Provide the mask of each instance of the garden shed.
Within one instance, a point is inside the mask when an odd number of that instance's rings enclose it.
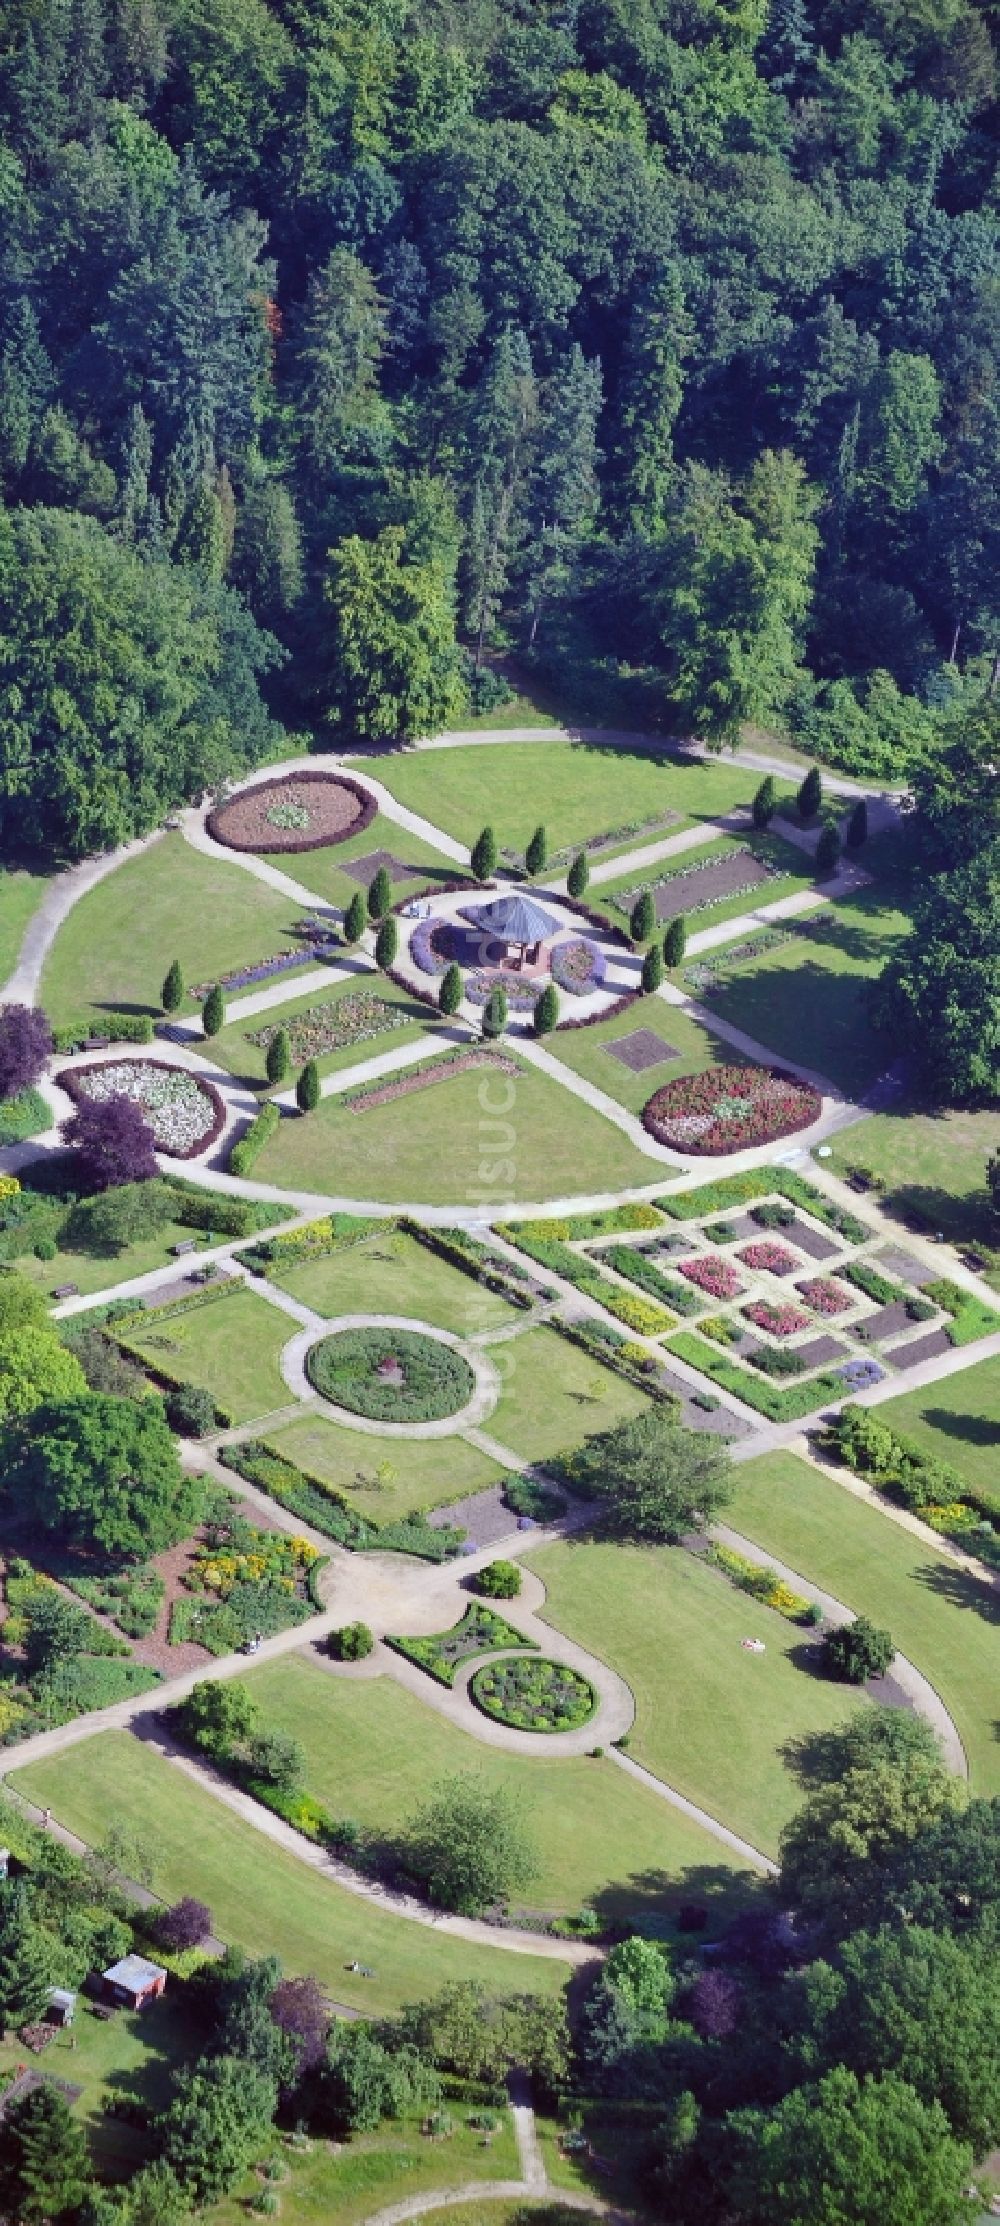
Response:
[[[141,2009],[162,1995],[166,1984],[167,1974],[165,1969],[132,1952],[118,1961],[102,1974],[102,1983],[106,1997],[120,2006],[136,2010]]]
[[[73,2024],[77,1997],[74,1991],[54,1986],[48,1990],[45,2020],[47,2024],[65,2028]]]

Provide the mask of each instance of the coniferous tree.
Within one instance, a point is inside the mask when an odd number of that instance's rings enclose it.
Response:
[[[663,954],[659,942],[653,941],[649,946],[644,956],[641,979],[643,993],[651,994],[658,990],[663,980],[664,968]]]
[[[652,892],[646,888],[640,894],[633,905],[630,917],[630,932],[633,942],[637,944],[646,942],[654,932],[656,924],[655,906]]]
[[[444,1015],[451,1016],[457,1012],[462,1001],[464,993],[463,977],[460,967],[454,962],[446,968],[441,980],[439,991],[439,1008]]]
[[[777,809],[778,800],[775,777],[769,774],[764,777],[755,793],[752,804],[752,818],[754,827],[763,830],[767,828]]]
[[[493,878],[497,868],[498,851],[495,833],[491,825],[485,825],[472,848],[471,857],[471,869],[476,878],[481,882],[486,882]]]
[[[861,797],[853,808],[847,828],[846,841],[848,848],[855,849],[864,845],[868,835],[868,811],[866,799]]]
[[[178,1010],[184,998],[185,987],[180,961],[174,958],[169,967],[161,988],[161,1004],[165,1013],[172,1013]]]
[[[559,1000],[556,986],[551,981],[544,986],[535,1002],[533,1013],[533,1029],[537,1037],[546,1034],[557,1028],[559,1018]]]
[[[91,2167],[85,2129],[72,2115],[64,2095],[54,2085],[44,2083],[16,2099],[4,2114],[3,2154],[0,2158],[0,2197],[6,2215],[17,2218],[20,2226],[43,2226],[75,2215],[91,2183]]]
[[[671,969],[678,967],[683,961],[686,948],[686,924],[684,916],[679,914],[669,922],[663,938],[663,954],[665,966]]]
[[[822,807],[823,798],[822,777],[818,767],[812,765],[804,777],[797,794],[797,807],[801,821],[808,821],[817,817]]]
[[[209,991],[202,1008],[202,1024],[205,1037],[212,1038],[220,1032],[225,1022],[225,1009],[222,988],[217,983]]]
[[[278,1087],[286,1081],[291,1069],[291,1050],[287,1030],[279,1027],[267,1046],[265,1064],[267,1080],[272,1087]]]
[[[345,911],[343,925],[344,941],[351,946],[360,941],[365,931],[366,921],[366,907],[364,895],[359,889],[353,894]]]
[[[387,868],[381,864],[377,869],[369,885],[367,895],[367,910],[369,919],[373,922],[380,921],[390,909],[392,902],[392,884]]]
[[[529,344],[523,331],[507,326],[498,337],[473,402],[470,427],[470,455],[475,459],[465,563],[465,599],[468,626],[474,637],[476,666],[481,663],[484,645],[505,592],[511,562],[520,541],[538,422],[538,397]]]
[[[547,861],[548,849],[546,831],[543,825],[539,825],[530,838],[525,855],[526,870],[531,876],[536,876],[544,870]]]
[[[567,889],[570,896],[578,900],[583,897],[589,884],[590,874],[586,853],[581,851],[572,859],[567,876]]]
[[[817,876],[824,877],[833,873],[839,861],[841,853],[841,841],[839,831],[835,823],[829,822],[821,829],[817,843],[814,858]]]
[[[398,926],[395,916],[389,912],[379,923],[375,943],[375,954],[376,964],[385,972],[395,964],[398,950]]]
[[[507,1024],[508,1005],[506,993],[501,985],[497,985],[490,992],[483,1010],[482,1028],[484,1036],[488,1038],[498,1038],[503,1035]]]
[[[308,1060],[302,1069],[296,1083],[296,1102],[300,1112],[306,1114],[315,1110],[319,1105],[321,1096],[320,1081],[318,1066],[316,1060]]]

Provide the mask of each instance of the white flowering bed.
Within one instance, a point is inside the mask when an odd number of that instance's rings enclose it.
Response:
[[[218,1131],[219,1100],[192,1073],[151,1061],[127,1060],[76,1070],[74,1079],[78,1091],[99,1103],[123,1096],[138,1104],[149,1121],[158,1148],[175,1156],[191,1156]]]

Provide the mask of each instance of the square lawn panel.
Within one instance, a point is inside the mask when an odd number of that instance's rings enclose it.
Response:
[[[636,1699],[636,1720],[630,1739],[631,1756],[766,1853],[776,1855],[780,1829],[800,1803],[802,1793],[783,1753],[789,1741],[844,1723],[866,1702],[838,1685],[809,1674],[801,1659],[809,1634],[730,1585],[719,1572],[676,1547],[634,1548],[613,1544],[575,1543],[542,1547],[530,1563],[547,1588],[544,1618],[607,1662],[628,1680]],[[764,1640],[764,1654],[747,1653],[740,1642],[747,1636]]]
[[[464,1337],[520,1319],[516,1309],[389,1223],[384,1231],[333,1254],[292,1264],[273,1264],[268,1279],[327,1319],[350,1312],[408,1315]]]
[[[169,1902],[190,1894],[208,1903],[219,1936],[256,1956],[278,1954],[289,1975],[313,1974],[333,1999],[360,2008],[367,2016],[388,2014],[459,1979],[479,1979],[490,1993],[516,1985],[554,1998],[570,1974],[563,1963],[530,1955],[512,1958],[509,1951],[454,1938],[371,1905],[272,1842],[152,1749],[121,1731],[102,1734],[82,1746],[18,1774],[25,1793],[93,1845],[102,1843],[112,1823],[140,1821],[143,1841],[153,1851],[153,1889]],[[357,1962],[375,1971],[372,1980],[356,1975]]]
[[[423,1511],[491,1486],[506,1472],[459,1435],[430,1440],[410,1440],[369,1432],[354,1431],[313,1410],[304,1409],[303,1418],[268,1432],[267,1441],[274,1451],[295,1462],[345,1498],[358,1512],[380,1526],[399,1520],[414,1510]],[[393,1474],[379,1483],[376,1471],[387,1462]]]
[[[700,1072],[716,1064],[731,1062],[736,1054],[683,1009],[653,995],[623,1014],[577,1030],[560,1030],[545,1039],[549,1053],[631,1111],[640,1112],[660,1082]],[[636,1071],[618,1055],[608,1057],[609,1051],[637,1032],[636,1022],[641,1015],[641,1032],[655,1037],[663,1043],[662,1058],[670,1061],[670,1076],[653,1074],[643,1067]]]
[[[655,1165],[614,1126],[546,1076],[520,1066],[516,1076],[443,1068],[435,1085],[355,1113],[328,1097],[307,1120],[286,1120],[256,1161],[255,1176],[262,1181],[390,1204],[480,1204],[485,1214],[499,1213],[514,1199],[535,1202],[571,1194],[643,1186],[655,1175]]]
[[[564,1913],[597,1901],[602,1912],[624,1921],[631,1911],[674,1910],[685,1895],[684,1873],[704,1864],[719,1872],[718,1887],[735,1886],[738,1862],[703,1831],[607,1761],[546,1757],[542,1739],[537,1759],[501,1753],[477,1742],[474,1747],[476,1773],[483,1783],[524,1802],[540,1858],[537,1873],[521,1898],[531,1908]],[[470,1766],[470,1740],[388,1676],[356,1683],[337,1678],[300,1656],[254,1671],[251,1686],[269,1725],[289,1732],[304,1744],[307,1788],[338,1814],[350,1814],[365,1829],[391,1840],[403,1831],[436,1781]]]
[[[249,1290],[242,1289],[158,1322],[155,1311],[125,1323],[122,1339],[130,1351],[181,1378],[205,1388],[238,1424],[290,1404],[292,1396],[280,1372],[279,1355],[296,1328],[286,1315]]]
[[[680,1056],[679,1050],[650,1028],[640,1028],[604,1044],[604,1050],[630,1072],[640,1073],[647,1069],[661,1065]]]
[[[981,1360],[951,1376],[917,1390],[908,1391],[878,1407],[878,1416],[891,1428],[955,1469],[966,1485],[981,1495],[1000,1519],[1000,1357]]]
[[[395,858],[402,872],[394,879],[394,896],[398,899],[416,888],[451,881],[462,873],[461,864],[439,852],[432,844],[411,835],[380,811],[368,826],[341,843],[301,854],[275,853],[267,861],[293,877],[298,884],[315,893],[317,900],[344,909],[360,886],[368,886],[352,870],[355,862],[375,852]]]
[[[556,1331],[540,1327],[502,1347],[503,1389],[500,1404],[484,1426],[492,1437],[530,1461],[540,1461],[578,1447],[586,1436],[612,1427],[646,1410],[648,1402],[641,1393]]]

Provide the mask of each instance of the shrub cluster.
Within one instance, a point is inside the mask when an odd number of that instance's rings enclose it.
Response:
[[[272,1101],[267,1101],[261,1108],[240,1140],[231,1147],[228,1158],[228,1170],[232,1174],[242,1178],[248,1175],[264,1147],[276,1133],[281,1119],[280,1107]]]
[[[835,1375],[824,1373],[801,1383],[777,1389],[769,1382],[762,1382],[747,1369],[716,1350],[695,1332],[681,1330],[669,1340],[667,1349],[752,1408],[776,1422],[794,1421],[804,1417],[830,1400],[843,1396],[843,1385]]]
[[[444,1419],[465,1407],[474,1394],[475,1382],[471,1366],[456,1349],[418,1331],[367,1328],[335,1331],[311,1347],[306,1357],[306,1371],[313,1388],[335,1405],[373,1420],[403,1422]]]
[[[596,1694],[589,1681],[567,1666],[546,1659],[506,1660],[500,1665],[487,1665],[473,1676],[469,1689],[473,1702],[488,1716],[510,1726],[544,1734],[572,1730],[588,1722],[597,1708]]]
[[[452,1688],[460,1665],[477,1655],[493,1651],[506,1651],[517,1648],[537,1651],[535,1642],[523,1636],[490,1607],[477,1603],[469,1606],[457,1624],[446,1632],[418,1638],[387,1637],[385,1643],[421,1668],[439,1683]]]

